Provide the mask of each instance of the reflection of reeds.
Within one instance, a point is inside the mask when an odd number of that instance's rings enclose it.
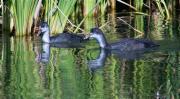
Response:
[[[165,65],[166,71],[166,78],[164,83],[164,87],[163,85],[161,86],[165,89],[165,93],[166,97],[170,99],[170,98],[179,99],[179,91],[180,85],[180,81],[179,77],[180,79],[179,70],[180,70],[179,67],[180,66],[179,61],[179,52],[168,52],[168,56],[169,55],[165,61],[168,63]]]
[[[107,63],[108,62],[109,64],[105,66],[103,75],[104,77],[103,79],[104,83],[103,81],[104,85],[104,89],[103,87],[105,96],[107,99],[113,98],[111,99],[114,99],[118,97],[117,95],[118,91],[117,93],[116,82],[116,71],[115,73],[116,69],[117,64],[118,66],[117,62],[113,56],[112,56],[108,59]]]
[[[44,96],[42,95],[38,95],[38,93],[42,91],[42,87],[38,87],[36,86],[40,86],[40,79],[38,73],[38,69],[39,67],[34,65],[38,65],[34,62],[35,57],[33,53],[31,43],[26,40],[23,38],[16,38],[15,42],[11,42],[13,43],[10,45],[14,45],[14,48],[10,47],[13,51],[14,52],[8,55],[9,56],[8,63],[10,64],[6,64],[6,78],[5,76],[6,86],[5,84],[6,91],[5,91],[8,95],[9,96],[8,98],[29,98],[36,98]],[[30,93],[32,94],[29,94]]]
[[[74,63],[74,58],[72,54],[69,53],[73,53],[72,52],[71,48],[70,50],[66,49],[62,49],[59,51],[61,52],[59,55],[60,58],[58,60],[60,61],[59,70],[61,71],[60,73],[61,83],[60,87],[61,85],[61,91],[63,92],[62,97],[64,99],[72,98],[73,97],[77,97],[77,87],[76,83],[77,85],[76,76],[76,67],[75,69],[76,65]],[[72,95],[69,95],[70,94]]]
[[[178,72],[179,63],[178,58],[179,60],[179,53],[173,52],[168,52],[167,56],[159,62],[151,62],[143,60],[138,60],[134,61],[134,70],[133,75],[134,73],[133,80],[134,80],[133,83],[134,87],[133,90],[135,94],[136,97],[144,99],[144,98],[153,97],[165,97],[169,99],[171,98],[176,99],[180,98],[179,97],[178,93],[179,87],[179,70]],[[154,91],[156,88],[157,92],[152,93],[153,89]]]
[[[59,49],[51,48],[50,55],[50,59],[49,63],[46,68],[45,74],[47,78],[47,86],[50,91],[51,92],[55,94],[50,94],[49,98],[50,97],[52,97],[57,98],[62,97],[62,90],[63,92],[62,88],[61,84],[62,84],[61,76],[64,76],[62,75],[61,74],[61,65],[60,67],[61,63],[61,59],[59,53],[60,55],[60,53]]]
[[[137,98],[141,99],[153,97],[150,95],[153,93],[151,93],[155,88],[155,84],[153,83],[155,83],[153,79],[153,68],[150,68],[150,66],[155,66],[155,64],[150,62],[147,62],[143,60],[139,60],[134,62],[134,67],[133,86],[134,86],[133,91],[135,94]]]

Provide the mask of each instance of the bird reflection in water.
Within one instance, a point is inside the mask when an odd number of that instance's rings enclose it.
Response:
[[[124,51],[114,50],[110,50],[102,48],[98,48],[100,49],[91,49],[92,51],[99,50],[100,50],[99,54],[96,59],[90,60],[88,60],[88,65],[90,69],[91,70],[93,71],[99,68],[103,68],[101,67],[105,66],[105,61],[106,63],[107,57],[108,57],[112,55],[124,61],[128,61],[132,60],[141,59],[145,53],[147,53],[155,50],[154,48],[152,49],[143,50],[129,51]]]

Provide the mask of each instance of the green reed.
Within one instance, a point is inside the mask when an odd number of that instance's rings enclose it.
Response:
[[[93,13],[88,14],[90,13],[88,12],[91,12],[91,10],[96,4],[96,0],[84,0],[83,8],[83,12],[84,16],[88,15],[89,16],[93,16]],[[95,12],[95,10],[96,10],[95,8],[92,12],[96,13]]]
[[[174,7],[175,9],[176,2],[171,1],[167,0],[168,1],[164,0],[155,0],[154,2],[150,2],[153,3],[155,2],[155,5],[157,6],[151,6],[154,7],[159,11],[162,16],[164,16],[164,18],[169,19],[171,18],[170,14],[170,10],[171,12]],[[151,8],[150,3],[148,3],[150,4],[146,4],[146,3],[151,1],[144,2],[146,1],[142,0],[130,0],[130,3],[125,2],[121,0],[116,0],[119,2],[125,5],[134,10],[136,11],[134,12],[139,11],[141,12],[148,11],[142,8],[147,7],[150,9],[154,9],[155,8]],[[130,4],[133,3],[133,5]]]
[[[1,0],[0,3],[0,16],[4,15],[3,14],[3,6],[4,8],[3,4],[3,0]]]
[[[93,15],[95,15],[97,10],[98,9],[96,9],[98,5],[100,0],[96,1],[98,2],[95,1],[91,2],[91,0],[84,0],[83,5],[83,14],[84,16],[80,23],[79,23],[77,27],[74,31],[75,32],[77,32],[78,28],[84,23],[85,30],[89,30],[91,28],[95,26],[95,21],[93,17]]]
[[[101,0],[99,4],[100,7],[99,7],[102,15],[104,15],[107,10],[108,2],[107,0]],[[113,7],[114,7],[114,6],[113,5]]]
[[[32,24],[33,22],[33,17],[37,3],[37,0],[11,0],[11,5],[12,9],[11,10],[13,11],[11,11],[13,15],[13,19],[14,19],[13,21],[15,25],[16,30],[16,34],[17,36],[28,35],[30,33]]]
[[[143,2],[144,4],[143,0],[134,0],[134,5],[138,12],[139,10],[141,13],[143,6]]]
[[[95,2],[92,3],[94,4],[90,4],[91,3],[90,2],[90,0],[85,0],[84,2],[84,4],[86,3],[85,2],[88,3],[89,3],[89,4],[85,4],[87,5],[83,5],[83,14],[84,16],[80,23],[79,22],[75,30],[73,31],[76,32],[77,32],[79,28],[79,26],[80,28],[82,24],[85,23],[84,26],[85,26],[85,30],[88,30],[88,32],[90,28],[97,26],[98,15],[99,17],[100,15],[105,13],[103,10],[107,7],[106,4],[108,3],[104,4],[105,1],[103,0],[98,0]],[[105,7],[103,9],[102,7],[103,3]],[[102,9],[100,10],[97,8],[101,7]],[[91,21],[93,22],[90,22]]]
[[[115,0],[83,0],[85,1],[77,0],[46,0],[42,2],[44,9],[44,20],[49,22],[48,23],[50,24],[51,32],[55,33],[60,32],[62,32],[67,24],[69,22],[71,27],[76,27],[75,32],[77,32],[77,31],[87,17],[87,16],[91,16],[95,15],[99,16],[104,14],[107,10],[107,8],[110,4],[114,10],[115,4]],[[38,0],[25,1],[23,0],[11,0],[11,11],[13,16],[13,20],[16,30],[16,35],[22,35],[29,34],[33,21],[33,17]],[[156,4],[156,10],[157,8],[161,15],[167,19],[171,18],[169,9],[170,10],[172,11],[174,7],[176,2],[169,1],[165,0],[156,0],[155,2],[151,2]],[[117,2],[119,2],[127,6],[128,6],[135,11],[142,12],[143,12],[148,9],[143,9],[145,5],[150,7],[152,7],[146,3],[150,1],[146,2],[142,0],[130,0],[130,2],[125,2],[121,0],[117,0]],[[73,24],[74,22],[70,20],[69,16],[73,15],[74,8],[76,8],[75,12],[82,13],[79,15],[84,15],[81,22],[76,24]]]
[[[144,27],[145,29],[144,22],[144,16],[140,15],[136,15],[135,17],[134,26],[138,31],[141,31],[141,33],[135,32],[134,35],[136,37],[142,37],[144,34]]]
[[[49,25],[50,23],[51,32],[56,33],[61,32],[63,31],[65,26],[69,19],[69,17],[73,10],[76,2],[78,1],[76,0],[57,0],[51,1],[53,0],[47,0],[47,2],[46,0],[44,4],[45,10],[45,20],[48,21]]]
[[[170,16],[169,11],[166,4],[164,0],[156,0],[156,3],[158,7],[159,11],[160,12],[162,16],[166,17],[166,19],[170,19]]]

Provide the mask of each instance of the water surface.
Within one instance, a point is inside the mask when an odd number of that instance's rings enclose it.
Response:
[[[136,99],[173,98],[178,99],[180,94],[180,51],[179,36],[180,32],[179,29],[179,23],[175,21],[169,22],[165,24],[161,21],[157,21],[152,18],[150,23],[148,23],[148,19],[143,16],[136,16],[128,20],[133,23],[133,26],[144,33],[143,35],[137,32],[135,32],[124,23],[115,19],[115,26],[113,22],[109,25],[102,28],[107,38],[108,42],[113,42],[123,38],[141,38],[149,39],[159,44],[159,48],[147,50],[148,51],[132,52],[123,52],[121,53],[116,51],[112,52],[100,48],[95,40],[92,40],[82,46],[84,47],[74,48],[61,48],[53,47],[50,45],[41,43],[39,38],[35,37],[9,37],[5,31],[2,34],[0,38],[0,57],[0,97],[2,99],[8,98],[19,99],[42,99],[46,98],[53,99],[116,99],[114,98],[123,99]]]

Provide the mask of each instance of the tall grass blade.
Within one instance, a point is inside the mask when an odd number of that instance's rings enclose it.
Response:
[[[75,32],[77,32],[79,28],[85,21],[88,17],[93,17],[89,15],[93,15],[92,14],[94,10],[99,4],[101,0],[98,0],[95,5],[94,5],[90,8],[89,6],[89,10],[87,11],[89,11],[87,15],[86,14],[80,23],[79,23],[77,27],[74,31]]]
[[[94,6],[95,4],[96,6],[96,0],[84,0],[84,4],[83,11],[84,16],[88,15],[89,16],[93,16],[93,13],[89,13]]]
[[[45,20],[48,21],[49,25],[50,23],[51,32],[54,33],[62,32],[63,31],[65,26],[67,22],[69,17],[73,10],[76,2],[78,1],[76,0],[57,0],[51,1],[53,0],[49,0],[45,1]]]
[[[119,2],[130,7],[131,8],[136,11],[137,9],[131,5],[121,0],[116,0]]]
[[[158,7],[159,11],[163,17],[167,18],[165,19],[170,19],[170,15],[168,9],[164,0],[157,0],[156,3]]]
[[[142,11],[143,4],[143,0],[134,0],[134,3],[135,7],[138,11]]]
[[[34,12],[37,4],[37,0],[12,0],[12,5],[13,19],[15,20],[13,20],[15,24],[16,31],[16,35],[19,36],[26,35],[24,34],[28,35],[30,32],[33,21]]]

